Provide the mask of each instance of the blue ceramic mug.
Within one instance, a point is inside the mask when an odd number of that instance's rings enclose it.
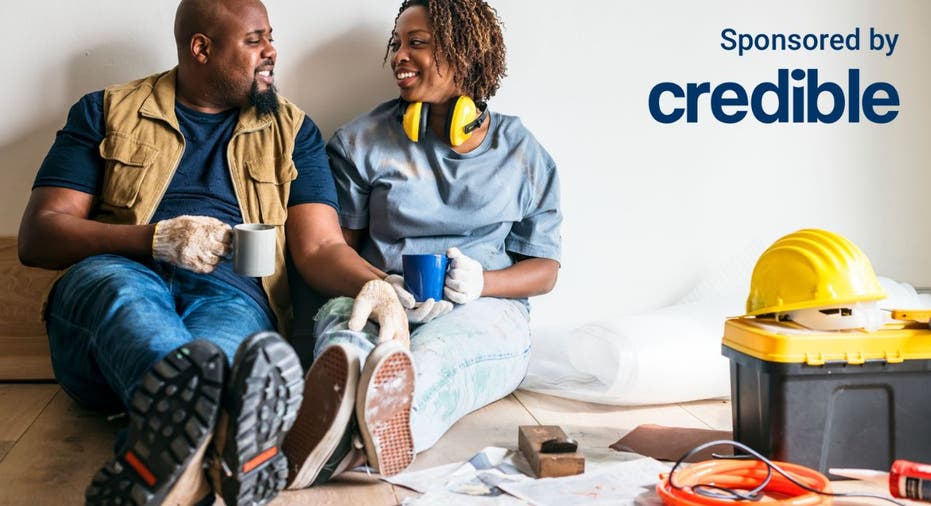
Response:
[[[445,276],[448,264],[448,256],[441,254],[404,254],[402,258],[405,288],[412,294],[417,302],[422,302],[430,298],[437,301],[442,300],[445,281]]]

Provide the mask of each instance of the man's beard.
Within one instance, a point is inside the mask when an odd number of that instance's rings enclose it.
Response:
[[[276,88],[272,85],[266,90],[262,92],[259,91],[257,81],[254,80],[249,93],[249,103],[256,108],[259,115],[269,114],[270,113],[277,114],[279,109],[279,105]]]

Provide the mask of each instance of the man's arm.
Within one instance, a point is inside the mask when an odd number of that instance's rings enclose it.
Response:
[[[299,273],[310,286],[323,294],[355,297],[352,313],[348,325],[351,330],[360,331],[368,319],[379,323],[379,341],[395,339],[410,348],[408,321],[404,310],[398,301],[394,288],[383,280],[386,275],[361,258],[344,240],[335,209],[327,204],[308,203],[289,207],[285,227],[288,247]]]
[[[155,225],[116,225],[97,222],[89,219],[94,196],[80,191],[58,187],[38,187],[33,190],[21,221],[19,232],[18,247],[19,258],[24,265],[51,269],[65,268],[89,256],[110,253],[133,257],[152,257],[152,239]]]
[[[298,270],[309,286],[328,296],[355,296],[366,282],[376,279],[380,280],[385,278],[386,274],[365,261],[353,248],[346,243],[335,209],[327,204],[309,203],[289,207],[286,226],[287,245]]]

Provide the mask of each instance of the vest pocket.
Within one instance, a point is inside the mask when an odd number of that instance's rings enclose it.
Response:
[[[262,224],[283,225],[287,216],[287,204],[290,188],[290,183],[297,178],[297,171],[291,160],[278,160],[271,158],[259,158],[245,161],[255,199],[254,203],[259,212]]]
[[[142,183],[149,168],[156,157],[158,149],[149,144],[138,141],[124,134],[116,133],[111,133],[100,143],[100,153],[106,164],[103,185],[100,198],[105,203],[115,207],[130,208],[136,203]]]

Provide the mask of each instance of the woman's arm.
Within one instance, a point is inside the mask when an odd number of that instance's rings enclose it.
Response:
[[[487,297],[521,298],[545,294],[552,290],[556,282],[559,268],[559,264],[555,260],[543,258],[532,258],[528,257],[517,262],[508,268],[484,272],[484,286],[481,295]]]

